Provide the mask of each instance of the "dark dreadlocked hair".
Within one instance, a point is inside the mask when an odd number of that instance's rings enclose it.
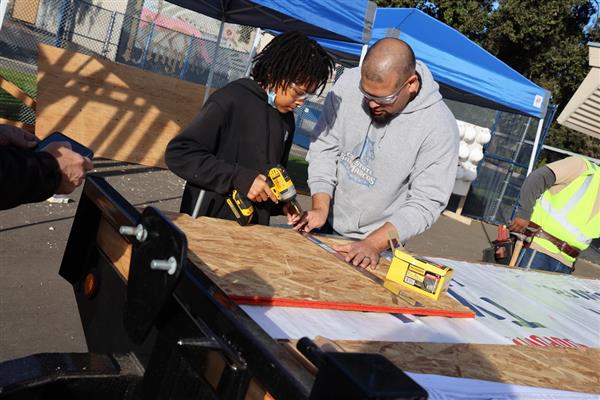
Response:
[[[273,86],[277,88],[282,87],[285,91],[290,83],[306,84],[308,88],[315,86],[316,90],[321,89],[321,93],[329,77],[335,68],[333,60],[318,43],[299,32],[287,32],[276,37],[258,54],[253,59],[254,65],[251,74],[255,81],[262,86]]]

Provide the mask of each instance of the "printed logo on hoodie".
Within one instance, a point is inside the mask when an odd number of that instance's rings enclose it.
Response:
[[[374,141],[367,137],[364,144],[357,145],[352,151],[342,152],[340,158],[340,162],[344,169],[348,175],[349,179],[359,184],[366,186],[373,186],[377,179],[369,165],[375,158],[374,145]]]

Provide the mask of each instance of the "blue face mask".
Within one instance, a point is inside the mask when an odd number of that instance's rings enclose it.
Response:
[[[274,91],[270,90],[267,93],[268,100],[268,104],[274,108],[277,109],[276,105],[275,104],[276,93]]]

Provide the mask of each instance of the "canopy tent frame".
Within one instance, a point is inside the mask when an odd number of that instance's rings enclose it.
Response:
[[[538,152],[538,148],[540,145],[540,140],[545,119],[541,118],[539,121],[534,141],[533,148],[528,167],[526,176],[527,176],[532,172],[537,156]]]
[[[253,60],[257,49],[261,39],[264,34],[264,32],[261,28],[257,28],[257,30],[255,33],[255,37],[253,43],[253,45],[249,54],[246,70],[245,75],[243,75],[247,77],[250,76]]]
[[[411,8],[378,8],[373,29],[373,34],[369,45],[384,37],[397,36],[411,45],[420,60],[428,65],[436,81],[454,90],[459,94],[466,95],[459,101],[495,109],[506,110],[513,113],[527,115],[540,119],[545,117],[550,98],[550,92],[532,82],[504,63],[456,30],[417,9]],[[355,44],[342,42],[326,39],[318,41],[331,52],[347,62],[354,60],[353,65],[357,65],[363,48]]]
[[[224,27],[226,22],[282,31],[299,30],[308,35],[335,40],[364,44],[369,43],[376,7],[374,2],[366,0],[358,0],[348,4],[342,12],[337,10],[333,0],[306,0],[301,8],[295,4],[272,0],[170,0],[171,3],[190,9],[220,20],[219,31],[206,85],[203,103],[208,99],[213,80],[215,66],[222,40]],[[335,11],[341,22],[326,19],[328,15],[319,15],[324,10]],[[317,24],[324,21],[329,22],[331,26],[324,27]]]
[[[209,70],[209,73],[205,87],[204,96],[202,104],[205,104],[208,99],[210,95],[210,89],[212,84],[214,73],[216,60],[218,59],[219,52],[223,35],[225,23],[225,15],[221,20],[218,34],[215,49],[213,55],[213,61]]]

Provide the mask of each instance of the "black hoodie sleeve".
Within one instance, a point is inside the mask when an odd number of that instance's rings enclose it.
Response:
[[[170,170],[190,183],[201,188],[223,194],[229,193],[235,187],[243,193],[248,193],[249,189],[259,172],[219,159],[216,155],[220,149],[219,147],[227,144],[229,138],[223,137],[227,131],[228,113],[217,103],[209,100],[190,124],[178,136],[171,140],[166,149],[165,160]]]
[[[4,210],[22,204],[45,200],[54,194],[61,181],[61,175],[58,163],[54,157],[46,152],[37,152],[10,145],[0,146],[0,194],[0,209]]]

